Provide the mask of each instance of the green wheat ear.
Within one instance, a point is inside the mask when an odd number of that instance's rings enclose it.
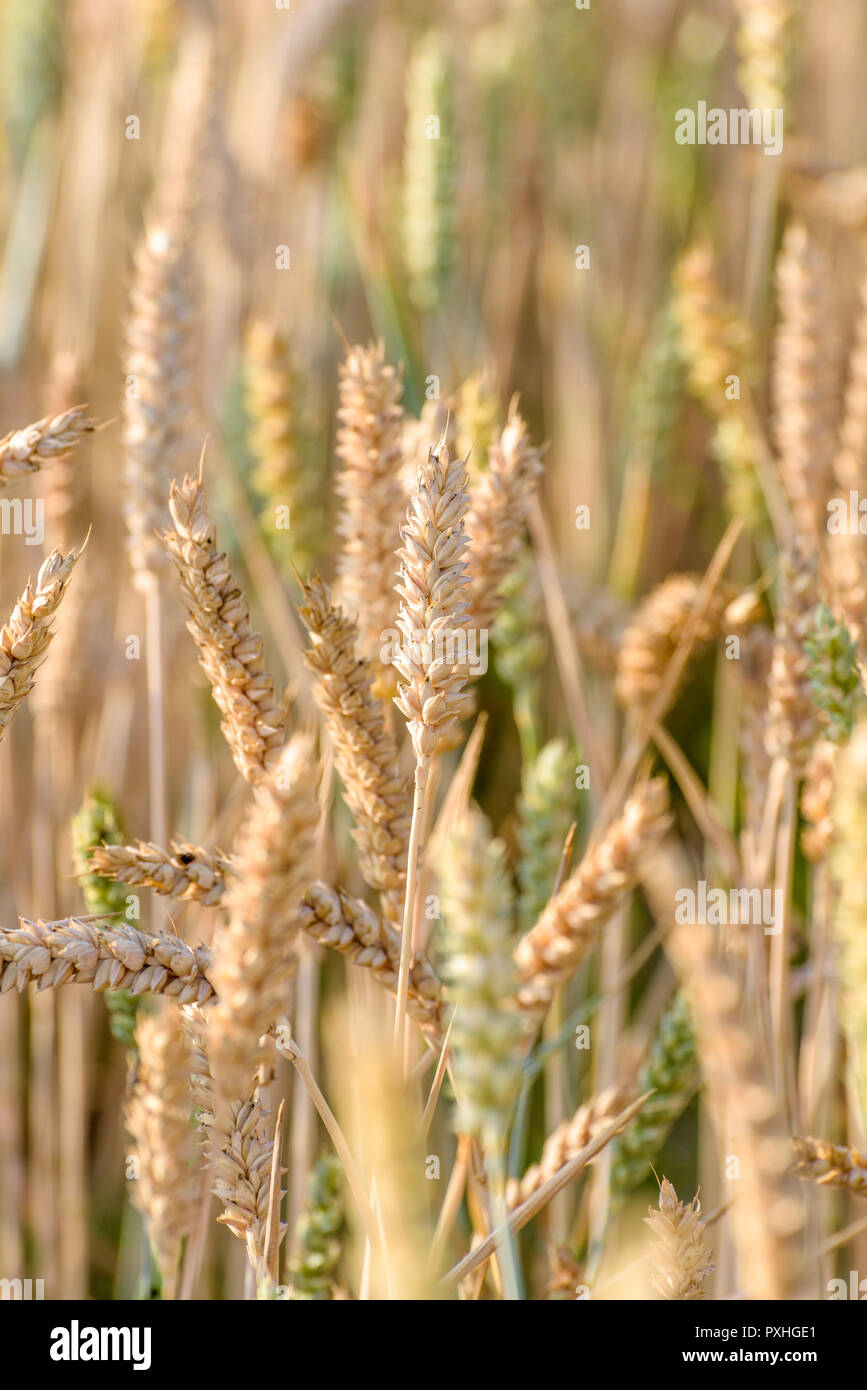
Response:
[[[411,299],[418,309],[429,310],[437,306],[451,276],[455,247],[455,157],[452,60],[446,42],[437,31],[430,31],[413,47],[407,78],[403,205],[403,251]]]
[[[342,1235],[345,1223],[344,1205],[342,1195],[342,1167],[335,1155],[325,1155],[315,1165],[309,1179],[307,1204],[298,1221],[296,1231],[298,1249],[291,1266],[292,1299],[308,1301],[327,1301],[332,1299],[336,1271],[342,1251]]]
[[[851,736],[858,711],[865,699],[857,662],[857,650],[846,625],[836,619],[825,601],[818,605],[813,630],[806,635],[804,645],[811,662],[808,673],[816,706],[827,717],[827,727],[823,730],[825,739],[836,744],[846,743]]]
[[[655,1093],[630,1123],[615,1143],[611,1180],[612,1202],[615,1207],[619,1206],[630,1190],[647,1179],[652,1162],[660,1152],[676,1122],[691,1100],[698,1083],[698,1066],[694,1034],[689,1009],[683,996],[678,994],[660,1020],[648,1057],[636,1085],[639,1095],[652,1089]]]
[[[124,914],[126,910],[127,887],[124,883],[104,878],[89,870],[90,852],[100,845],[126,843],[116,806],[106,794],[95,790],[88,795],[79,811],[72,819],[71,826],[74,859],[88,913],[101,915]],[[136,1049],[135,1025],[141,1000],[126,990],[109,990],[105,996],[112,1036],[127,1048]]]
[[[520,855],[517,872],[518,884],[518,922],[522,931],[530,931],[552,894],[569,828],[575,818],[576,800],[574,786],[574,770],[577,760],[564,739],[554,739],[545,745],[535,760],[525,767],[518,804],[518,827],[517,836]]]

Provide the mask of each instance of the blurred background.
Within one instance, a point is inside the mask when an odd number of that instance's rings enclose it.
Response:
[[[595,673],[589,694],[603,744],[614,747],[610,643],[630,606],[669,571],[704,568],[737,502],[712,445],[713,424],[693,390],[673,325],[673,273],[690,245],[712,246],[719,286],[751,333],[750,387],[763,414],[775,303],[771,269],[786,214],[809,208],[833,266],[829,291],[842,343],[851,335],[858,257],[867,216],[866,7],[858,0],[740,6],[725,0],[594,0],[585,10],[566,0],[292,0],[291,8],[261,0],[3,0],[0,28],[0,434],[83,400],[106,426],[78,456],[35,479],[46,508],[45,551],[90,539],[34,699],[1,749],[0,897],[4,922],[83,910],[69,823],[89,793],[101,792],[128,837],[149,835],[145,668],[129,639],[144,640],[144,608],[126,561],[122,424],[130,384],[131,285],[154,209],[173,209],[188,249],[196,350],[183,364],[184,467],[194,470],[207,434],[206,477],[221,540],[246,584],[276,675],[298,686],[292,563],[332,576],[337,373],[346,343],[382,339],[388,361],[402,365],[408,458],[449,422],[477,468],[515,392],[535,441],[548,441],[543,501],[578,640]],[[138,1234],[124,1191],[124,1132],[119,1118],[128,1066],[98,997],[76,989],[0,1000],[0,1273],[33,1272],[61,1296],[123,1296],[138,1285]],[[199,843],[229,845],[242,801],[216,716],[175,599],[166,603],[169,827]],[[261,322],[277,328],[291,386],[293,471],[306,489],[287,536],[272,525],[284,484],[258,465],[250,402],[262,356],[275,349]],[[521,738],[496,645],[482,700],[491,717],[476,794],[507,840],[520,773]],[[785,106],[785,146],[777,159],[757,147],[680,145],[673,138],[678,109],[766,103]],[[704,699],[714,671],[712,660],[673,714],[673,729],[703,776],[713,755]],[[10,535],[0,545],[0,583],[6,612],[43,555]],[[548,643],[539,637],[543,732],[563,728],[563,706]],[[225,1238],[208,1267],[211,1292],[238,1292],[244,1255]],[[761,569],[767,518],[757,515],[736,561],[745,580]],[[211,919],[191,905],[172,915],[187,936],[208,938]],[[694,1115],[675,1133],[667,1173],[695,1146]],[[578,506],[590,507],[590,528],[575,529]],[[346,858],[339,833],[330,856]]]

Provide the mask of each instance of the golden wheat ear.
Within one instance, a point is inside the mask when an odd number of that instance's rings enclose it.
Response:
[[[176,568],[183,602],[189,614],[188,628],[198,649],[200,663],[209,681],[215,701],[223,716],[221,728],[239,771],[253,787],[267,780],[278,763],[285,736],[286,713],[277,699],[274,680],[265,667],[263,638],[253,629],[246,599],[234,579],[227,555],[217,550],[216,529],[208,513],[200,468],[198,479],[186,475],[181,483],[172,481],[168,502],[173,526],[162,534],[163,545]]]
[[[672,1184],[664,1177],[660,1185],[658,1209],[650,1208],[646,1223],[650,1228],[654,1239],[651,1252],[655,1286],[665,1300],[699,1300],[707,1296],[702,1286],[714,1269],[704,1238],[704,1224],[698,1195],[688,1204],[681,1203]]]

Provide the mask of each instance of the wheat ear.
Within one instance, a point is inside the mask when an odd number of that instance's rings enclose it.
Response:
[[[182,1009],[182,1024],[188,1036],[192,1051],[192,1090],[197,1109],[204,1157],[210,1168],[211,1191],[225,1207],[218,1220],[245,1244],[250,1265],[259,1280],[266,1278],[268,1222],[275,1141],[268,1138],[268,1112],[255,1093],[245,1100],[234,1100],[225,1110],[221,1119],[215,1108],[215,1092],[210,1060],[210,1024],[213,1012],[192,1006]],[[278,1244],[285,1234],[285,1225],[281,1224],[277,1236]]]
[[[795,1150],[795,1174],[800,1178],[822,1185],[850,1191],[860,1196],[867,1195],[867,1157],[854,1147],[836,1145],[814,1138],[795,1138],[793,1142]]]
[[[704,1227],[698,1195],[688,1204],[681,1203],[672,1184],[664,1177],[660,1186],[658,1209],[650,1208],[646,1223],[651,1229],[654,1240],[651,1254],[654,1268],[654,1284],[665,1300],[698,1300],[707,1297],[702,1285],[715,1268],[704,1241]]]
[[[43,660],[53,636],[52,623],[67,588],[72,571],[80,552],[72,549],[65,556],[58,550],[53,550],[40,567],[35,585],[28,583],[0,634],[0,740],[3,736],[35,682],[35,673]]]
[[[48,463],[67,454],[81,444],[96,428],[96,422],[86,416],[86,406],[76,406],[9,433],[0,440],[0,488],[38,471]]]
[[[665,779],[658,778],[639,786],[627,803],[621,817],[611,825],[599,842],[590,849],[576,870],[547,905],[535,925],[520,940],[514,952],[521,980],[517,996],[520,1007],[531,1013],[545,1013],[556,988],[573,974],[597,941],[601,928],[637,881],[641,853],[659,843],[670,822]]]
[[[619,700],[627,708],[642,708],[652,703],[665,677],[666,672],[690,619],[702,582],[701,576],[690,574],[674,574],[665,579],[643,599],[623,633],[618,657],[615,689]],[[697,653],[727,630],[744,625],[744,619],[754,615],[751,605],[743,616],[739,611],[742,603],[734,586],[722,583],[712,595],[698,625],[693,653]]]
[[[506,425],[491,446],[487,467],[471,490],[467,526],[469,538],[468,557],[472,625],[479,631],[489,630],[502,606],[501,584],[510,573],[519,555],[527,516],[537,491],[542,472],[541,451],[530,443],[526,425],[513,399],[510,406]]]
[[[572,1116],[551,1132],[545,1141],[540,1159],[528,1167],[520,1179],[510,1179],[507,1188],[507,1204],[510,1210],[515,1210],[537,1192],[616,1119],[627,1104],[629,1097],[622,1086],[616,1086],[608,1089],[581,1105]]]
[[[678,891],[695,879],[685,855],[673,839],[642,859],[641,878],[657,920],[668,928],[667,949],[683,981],[695,1026],[699,1058],[716,1129],[726,1152],[739,1156],[741,1184],[732,1214],[741,1286],[748,1297],[775,1300],[805,1296],[806,1272],[802,1256],[804,1208],[790,1171],[790,1142],[766,1066],[766,1056],[752,1017],[743,1013],[746,984],[742,965],[732,954],[721,954],[714,931],[706,923],[678,924],[675,915]]]
[[[783,759],[790,765],[795,776],[802,776],[819,731],[819,719],[809,677],[811,661],[805,642],[814,625],[819,596],[815,554],[805,550],[796,542],[782,557],[773,650],[767,690],[768,707],[765,740],[769,756]]]
[[[219,1102],[248,1094],[260,1055],[259,1040],[289,1008],[289,983],[298,965],[293,943],[297,932],[297,910],[314,850],[319,817],[318,776],[311,739],[298,733],[287,745],[268,784],[260,787],[258,798],[249,811],[234,848],[236,871],[223,898],[229,921],[214,934],[212,980],[219,999],[210,1016],[209,1054]]]
[[[439,860],[443,927],[442,950],[446,970],[447,996],[457,1011],[449,1034],[462,1131],[481,1139],[487,1153],[501,1151],[520,1086],[525,1024],[512,1004],[517,976],[512,956],[514,929],[514,906],[502,842],[493,839],[488,821],[472,803],[456,817],[450,833],[443,843]]]
[[[230,860],[180,838],[175,838],[168,849],[152,843],[139,840],[134,844],[103,844],[93,849],[88,858],[88,869],[101,877],[135,887],[146,887],[162,895],[184,901],[196,901],[205,906],[214,906],[222,900],[232,865]]]
[[[72,982],[88,984],[97,992],[124,988],[134,995],[146,993],[168,995],[182,1003],[205,1002],[214,992],[208,976],[211,966],[210,952],[203,947],[192,948],[173,932],[155,933],[142,931],[126,924],[109,926],[73,917],[54,922],[30,922],[23,918],[17,928],[0,930],[0,962],[6,962],[0,978],[0,994],[14,988],[22,991],[31,980],[42,990]]]
[[[808,548],[814,546],[825,518],[825,505],[834,457],[837,389],[835,347],[829,335],[833,317],[829,296],[830,266],[803,224],[796,222],[787,227],[777,265],[776,275],[781,316],[776,337],[774,359],[775,433],[780,479],[788,499],[797,532]]]
[[[338,564],[341,598],[358,622],[361,653],[376,663],[383,694],[394,694],[394,676],[382,654],[387,633],[394,627],[396,607],[394,592],[397,568],[395,557],[406,500],[401,474],[403,413],[400,404],[402,381],[385,359],[384,344],[351,347],[340,370],[337,451],[341,464],[335,483],[342,505],[338,528],[342,543]]]
[[[412,950],[412,933],[417,864],[431,760],[441,742],[468,710],[466,654],[457,650],[466,636],[468,602],[465,518],[469,503],[465,463],[451,457],[443,442],[419,470],[402,534],[400,582],[396,588],[401,600],[398,624],[402,640],[394,663],[402,679],[395,702],[405,717],[416,756],[415,782],[403,919],[400,968],[395,1027],[400,1031],[405,1010]]]
[[[172,482],[169,506],[174,527],[163,534],[163,542],[177,569],[182,599],[189,613],[188,627],[198,648],[200,663],[208,678],[215,700],[223,716],[222,729],[238,769],[253,786],[263,782],[278,762],[285,731],[285,714],[277,702],[273,677],[265,670],[263,640],[252,628],[247,602],[232,575],[227,555],[217,550],[216,529],[209,516],[201,480],[186,475],[182,483]]]
[[[335,890],[317,881],[307,889],[298,911],[298,927],[313,939],[339,952],[355,964],[371,971],[374,979],[392,993],[396,994],[401,956],[401,936],[391,924],[382,919],[365,903],[340,890]],[[436,1046],[442,1041],[445,1010],[440,982],[430,960],[417,951],[408,976],[407,1011]]]
[[[182,1244],[195,1228],[198,1205],[198,1182],[196,1168],[198,1146],[192,1121],[191,1054],[176,1005],[167,1002],[156,1016],[140,1016],[135,1029],[139,1058],[135,1079],[125,1105],[126,1126],[132,1138],[139,1171],[129,1190],[132,1201],[145,1217],[148,1236],[160,1274],[162,1299],[175,1298]]]
[[[249,326],[245,340],[245,404],[250,423],[249,438],[256,465],[252,482],[267,507],[266,532],[281,545],[281,552],[303,572],[313,563],[320,547],[323,520],[318,495],[318,480],[307,454],[305,433],[301,420],[300,400],[301,388],[286,338],[272,323],[259,318]],[[281,511],[287,512],[288,527],[277,524]]]
[[[353,834],[360,851],[359,867],[366,882],[381,893],[382,909],[391,923],[400,924],[405,890],[410,818],[406,811],[408,781],[399,768],[396,742],[386,725],[383,704],[372,691],[376,677],[374,664],[359,654],[357,624],[332,603],[327,587],[317,578],[304,585],[304,606],[299,610],[312,644],[304,660],[314,676],[314,695],[326,722],[346,799],[357,825]]]
[[[846,1035],[849,1060],[848,1079],[851,1104],[862,1130],[867,1116],[867,723],[861,721],[836,768],[836,786],[833,801],[833,822],[837,831],[831,854],[831,871],[838,895],[832,933],[838,956],[837,964],[840,986],[839,1012]]]
[[[328,1301],[334,1297],[337,1269],[342,1249],[342,1235],[345,1222],[344,1205],[341,1194],[343,1174],[342,1167],[336,1155],[326,1155],[315,1164],[309,1180],[307,1205],[296,1227],[297,1252],[291,1263],[292,1299],[302,1301]]]

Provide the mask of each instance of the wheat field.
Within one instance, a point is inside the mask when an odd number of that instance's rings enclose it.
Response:
[[[867,149],[861,107],[867,68],[867,12],[857,0],[266,0],[7,0],[0,17],[0,903],[0,1298],[64,1300],[780,1301],[857,1299],[867,1248]]]

